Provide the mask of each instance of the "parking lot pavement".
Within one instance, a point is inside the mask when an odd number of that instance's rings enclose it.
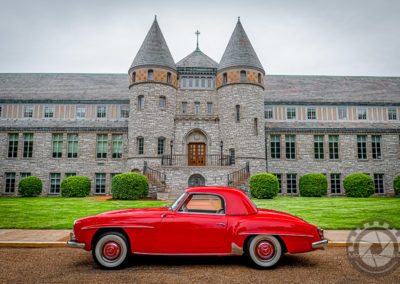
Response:
[[[0,248],[0,283],[79,283],[83,282],[98,283],[117,283],[124,282],[147,283],[274,283],[288,282],[297,283],[374,283],[379,282],[386,283],[400,283],[400,268],[390,274],[383,277],[377,278],[362,274],[353,268],[347,258],[345,247],[328,247],[327,249],[302,254],[286,255],[277,268],[268,270],[258,270],[248,267],[242,257],[200,257],[194,258],[190,257],[132,257],[125,269],[112,271],[101,270],[94,263],[90,252],[78,249],[62,248]]]

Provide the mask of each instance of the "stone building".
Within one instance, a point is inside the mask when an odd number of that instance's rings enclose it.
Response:
[[[180,194],[186,187],[194,185],[214,185],[247,187],[250,175],[263,172],[275,173],[280,181],[282,195],[298,195],[298,180],[305,173],[323,173],[328,177],[329,195],[343,195],[343,177],[353,173],[367,173],[375,179],[376,194],[393,195],[393,178],[400,173],[400,129],[399,125],[400,95],[400,78],[315,76],[267,76],[239,20],[220,62],[216,62],[201,51],[198,45],[192,53],[175,63],[158,24],[155,19],[127,74],[0,74],[0,187],[2,196],[17,195],[17,183],[24,177],[30,175],[40,177],[43,183],[43,195],[59,195],[61,179],[74,175],[86,176],[92,179],[92,195],[111,194],[111,179],[116,173],[141,172],[147,176],[151,185],[151,196],[169,200]]]

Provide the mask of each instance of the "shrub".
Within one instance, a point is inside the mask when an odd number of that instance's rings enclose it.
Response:
[[[22,179],[19,183],[18,188],[19,193],[26,197],[30,197],[40,195],[42,191],[42,182],[40,178],[35,177],[31,176],[32,177],[26,177]]]
[[[393,185],[395,193],[395,194],[399,194],[400,192],[400,175],[397,175],[394,180]]]
[[[299,186],[300,194],[301,196],[310,197],[320,197],[324,195],[327,195],[327,191],[328,183],[327,179],[323,174],[317,173],[313,173],[311,174],[307,174],[300,177],[299,182]]]
[[[89,178],[80,176],[72,176],[62,180],[61,185],[61,195],[64,197],[83,197],[87,196],[90,192],[91,186],[91,181]]]
[[[146,176],[136,173],[125,173],[114,176],[112,180],[112,195],[113,199],[127,199],[134,200],[149,196],[148,195],[149,191],[149,184]]]
[[[262,173],[254,175],[250,178],[250,188],[251,196],[259,199],[264,198],[272,198],[278,194],[279,190],[279,182],[277,178],[273,175],[268,173]]]
[[[373,194],[375,193],[374,185],[374,181],[371,176],[364,174],[358,173],[356,174],[352,174],[343,179],[343,183],[346,194],[349,197],[368,197]]]

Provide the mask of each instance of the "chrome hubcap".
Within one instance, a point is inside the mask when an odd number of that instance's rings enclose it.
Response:
[[[119,256],[121,252],[121,248],[119,244],[113,241],[109,242],[108,242],[103,246],[102,253],[103,257],[108,260],[114,260],[119,257]]]
[[[255,247],[254,250],[255,250],[255,254],[257,257],[258,258],[263,261],[268,261],[274,257],[276,252],[276,251],[275,247],[273,243],[267,240],[263,240],[259,242],[258,242]]]

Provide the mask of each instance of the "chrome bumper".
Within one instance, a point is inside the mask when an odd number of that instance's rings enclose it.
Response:
[[[70,236],[71,240],[67,242],[67,246],[71,248],[83,248],[85,247],[85,243],[82,243],[76,242],[74,233],[72,232],[71,231]]]
[[[322,248],[326,245],[328,244],[328,240],[323,240],[316,242],[312,243],[312,248],[315,249]]]

